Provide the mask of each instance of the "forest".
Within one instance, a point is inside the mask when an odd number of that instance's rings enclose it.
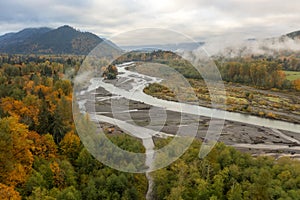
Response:
[[[186,200],[191,199],[204,199],[215,200],[219,199],[240,200],[265,200],[278,199],[282,200],[299,199],[300,193],[300,162],[291,160],[287,157],[276,160],[272,157],[262,156],[255,158],[248,154],[240,152],[231,147],[227,147],[223,144],[219,143],[204,159],[196,159],[199,152],[199,148],[200,142],[196,140],[182,157],[166,168],[154,172],[154,189],[155,199],[166,199],[170,200],[177,199],[182,199]],[[165,145],[167,141],[158,141],[156,146],[160,147]]]
[[[0,199],[53,200],[105,199],[118,200],[145,199],[148,185],[145,174],[135,174],[120,172],[104,165],[95,159],[82,144],[75,128],[72,115],[72,79],[80,67],[83,57],[77,56],[0,55],[0,62]],[[205,159],[198,159],[199,146],[202,142],[196,139],[189,150],[178,160],[169,166],[152,173],[154,180],[153,198],[158,200],[163,199],[255,199],[259,200],[276,199],[299,199],[300,193],[300,162],[289,158],[283,158],[276,160],[271,157],[253,157],[247,153],[243,153],[219,143]],[[142,144],[137,140],[124,134],[112,135],[108,134],[109,139],[121,147],[130,151],[143,148]],[[265,82],[258,82],[249,78],[249,84],[256,84],[261,87],[286,87],[285,82],[273,84],[269,78],[283,78],[269,72]],[[263,63],[265,61],[249,62],[250,74],[252,65],[257,67],[263,64],[262,70],[268,70],[273,63]],[[246,75],[240,72],[228,73],[228,79]],[[157,147],[163,147],[169,140],[156,140]],[[229,64],[234,69],[241,69],[239,64]],[[295,87],[292,82],[288,87]]]
[[[145,176],[141,174],[122,173],[105,166],[92,157],[82,144],[74,126],[72,115],[72,83],[66,76],[68,70],[78,70],[82,59],[77,57],[58,58],[54,57],[35,57],[11,56],[3,55],[1,59],[0,78],[1,82],[0,107],[0,189],[0,199],[63,199],[143,199],[147,188]],[[121,146],[125,146],[127,150],[132,150],[141,144],[125,135],[109,137]]]

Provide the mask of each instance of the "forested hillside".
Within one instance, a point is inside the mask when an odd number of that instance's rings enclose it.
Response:
[[[94,34],[87,32],[81,32],[69,26],[65,25],[56,29],[44,28],[28,28],[16,33],[9,33],[0,37],[0,53],[21,54],[69,54],[86,55],[99,44],[103,40]]]

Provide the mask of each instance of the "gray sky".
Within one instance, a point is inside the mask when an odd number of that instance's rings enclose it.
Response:
[[[219,37],[225,35],[239,35],[245,38],[249,38],[253,37],[258,38],[276,36],[300,29],[300,0],[290,0],[286,1],[278,0],[171,0],[96,0],[0,0],[0,6],[1,10],[0,15],[0,34],[14,31],[18,31],[24,28],[45,26],[55,28],[62,25],[67,24],[83,31],[89,31],[101,36],[109,38],[117,34],[139,28],[151,27],[169,29],[180,32],[189,36],[196,40],[202,40],[213,37]]]

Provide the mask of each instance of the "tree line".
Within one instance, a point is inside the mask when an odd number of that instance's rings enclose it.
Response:
[[[294,90],[299,90],[300,86],[300,80],[291,81],[287,80],[283,70],[288,70],[299,71],[298,66],[300,66],[300,60],[296,58],[292,57],[288,59],[286,58],[278,59],[270,58],[262,56],[258,57],[253,57],[247,58],[231,58],[231,59],[220,57],[214,57],[212,58],[219,70],[223,80],[228,82],[239,83],[248,85],[264,89],[270,89],[272,88]],[[201,74],[186,60],[181,57],[181,56],[169,51],[158,50],[151,52],[130,52],[118,58],[115,63],[119,63],[132,61],[151,62],[156,62],[170,66],[187,78],[198,79],[202,79]]]

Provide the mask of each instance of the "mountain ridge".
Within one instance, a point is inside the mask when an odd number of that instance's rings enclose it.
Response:
[[[71,54],[86,55],[93,49],[101,42],[105,40],[92,33],[88,32],[83,32],[76,30],[68,25],[64,25],[55,29],[45,27],[37,28],[27,28],[15,33],[8,33],[0,36],[0,53],[19,54]]]
[[[287,34],[285,35],[288,37],[292,39],[300,39],[300,30],[296,31],[294,31]]]

